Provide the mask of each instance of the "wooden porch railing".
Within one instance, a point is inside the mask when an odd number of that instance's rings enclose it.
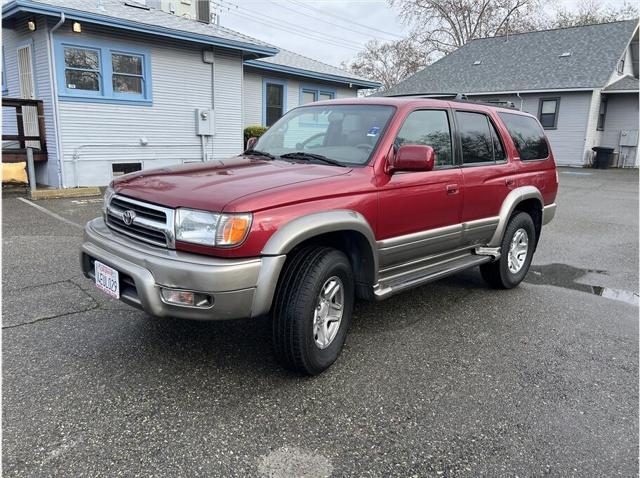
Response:
[[[47,156],[46,135],[43,104],[43,100],[11,98],[2,98],[2,107],[14,107],[17,124],[17,135],[9,134],[2,134],[3,147],[2,150],[2,162],[19,162],[26,161],[26,151],[27,147],[33,147],[26,142],[37,141],[40,147],[34,148],[34,161],[47,161]],[[37,123],[37,135],[29,135],[25,134],[25,107],[35,108]],[[18,142],[18,148],[5,147],[4,141],[14,141]]]

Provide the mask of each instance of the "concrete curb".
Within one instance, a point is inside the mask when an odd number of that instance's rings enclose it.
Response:
[[[97,187],[85,187],[83,188],[53,189],[47,189],[37,190],[28,194],[31,200],[66,198],[89,197],[102,195],[101,189]]]

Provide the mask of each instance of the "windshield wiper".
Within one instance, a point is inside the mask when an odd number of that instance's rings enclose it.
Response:
[[[249,150],[247,150],[242,154],[245,155],[249,155],[265,157],[273,160],[277,159],[275,158],[277,157],[269,153],[263,151],[252,149]]]
[[[342,167],[346,167],[345,165],[335,160],[326,157],[321,155],[299,151],[299,152],[286,153],[280,156],[281,158],[288,159],[311,160],[316,160],[324,162],[333,165]]]

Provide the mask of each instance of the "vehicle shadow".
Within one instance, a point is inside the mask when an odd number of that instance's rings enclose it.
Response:
[[[251,319],[208,322],[156,318],[145,315],[142,320],[136,321],[135,332],[157,361],[179,363],[181,367],[192,367],[205,366],[223,373],[278,376],[289,379],[301,377],[282,368],[273,355],[271,337],[271,319],[267,316]],[[448,310],[477,290],[487,288],[477,271],[465,271],[454,276],[399,294],[381,302],[357,301],[347,343],[351,347],[359,347],[359,336],[365,335],[370,339],[383,341],[382,335],[416,326],[422,323],[428,324],[447,314]],[[343,354],[341,361],[348,360],[348,354]]]

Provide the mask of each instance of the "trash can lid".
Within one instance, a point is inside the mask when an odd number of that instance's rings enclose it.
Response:
[[[597,146],[592,148],[592,151],[597,152],[609,153],[613,153],[614,152],[614,148],[609,147],[605,147]]]

